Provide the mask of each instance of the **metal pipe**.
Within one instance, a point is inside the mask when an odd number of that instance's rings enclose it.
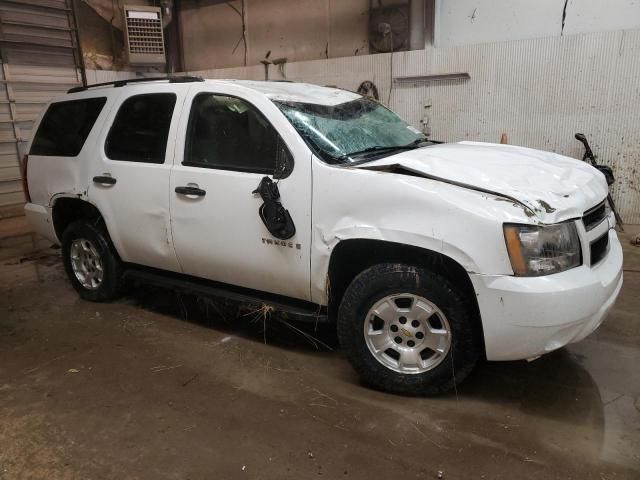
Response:
[[[182,70],[182,57],[179,26],[177,20],[178,12],[173,0],[160,0],[160,4],[162,15],[162,25],[164,30],[165,46],[167,61],[167,72],[173,72]]]
[[[168,25],[172,22],[173,18],[173,12],[174,4],[173,0],[160,0],[160,6],[162,14],[162,24],[163,28],[167,28]]]
[[[425,48],[425,0],[410,0],[409,9],[409,40],[410,50],[419,50]]]
[[[80,67],[81,73],[81,78],[83,86],[87,85],[86,67],[81,43],[80,31],[80,27],[77,20],[77,12],[76,7],[75,0],[71,0],[71,11],[75,32],[70,33],[75,36],[75,41],[77,45],[77,53],[74,53],[74,58],[77,58]]]

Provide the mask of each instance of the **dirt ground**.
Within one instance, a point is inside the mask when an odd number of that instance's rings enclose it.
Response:
[[[625,286],[609,320],[588,339],[533,362],[483,363],[458,391],[439,398],[406,398],[365,389],[338,350],[331,330],[283,323],[277,316],[267,316],[266,331],[260,314],[148,287],[131,289],[128,296],[113,304],[93,304],[80,300],[65,279],[58,251],[26,231],[23,219],[0,222],[0,479],[302,479],[321,476],[326,478],[563,479],[640,479],[640,247],[632,247],[625,237]]]

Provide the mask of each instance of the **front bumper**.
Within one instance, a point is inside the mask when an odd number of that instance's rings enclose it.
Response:
[[[622,265],[623,259],[622,248],[615,232],[612,228],[609,232],[609,252],[601,262],[592,267],[585,265],[560,273],[543,277],[526,278],[522,277],[470,274],[477,295],[484,331],[487,360],[513,360],[533,358],[581,340],[597,329],[606,317],[621,289],[623,280]]]

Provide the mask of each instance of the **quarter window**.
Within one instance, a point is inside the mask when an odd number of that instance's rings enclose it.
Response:
[[[200,94],[194,99],[190,115],[185,153],[183,165],[266,174],[277,174],[281,177],[288,176],[292,167],[291,156],[279,134],[271,124],[254,106],[237,97],[213,94]]]
[[[30,155],[74,157],[79,154],[100,113],[106,102],[105,97],[58,102],[50,105],[39,126],[30,149]]]
[[[158,93],[156,94],[143,94],[130,97],[122,104],[116,116],[107,138],[105,146],[105,152],[108,158],[115,160],[150,163],[164,163],[169,130],[176,99],[175,93]]]

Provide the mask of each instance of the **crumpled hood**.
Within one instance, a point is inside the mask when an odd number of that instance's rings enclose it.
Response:
[[[460,142],[431,146],[402,152],[395,155],[361,165],[360,168],[375,169],[386,166],[398,165],[415,174],[463,186],[501,195],[515,200],[525,206],[546,224],[583,216],[585,211],[599,203],[607,196],[608,188],[604,176],[587,163],[553,153],[509,145],[474,142]]]

